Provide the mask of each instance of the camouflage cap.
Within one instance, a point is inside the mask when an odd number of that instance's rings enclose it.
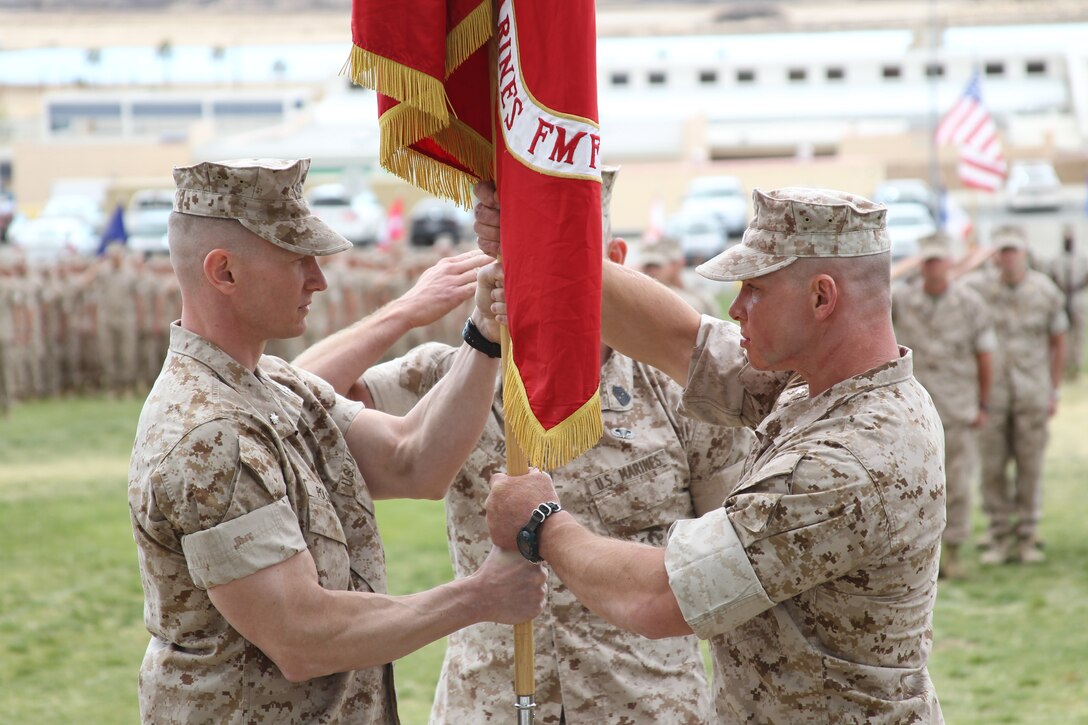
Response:
[[[664,266],[674,262],[683,260],[684,256],[679,240],[675,237],[667,235],[663,235],[657,238],[645,239],[641,240],[638,249],[638,261],[640,265],[651,265]]]
[[[919,257],[923,260],[948,257],[951,253],[952,241],[951,237],[945,232],[940,231],[918,239],[919,251]]]
[[[754,214],[740,242],[696,268],[699,273],[711,279],[726,281],[743,280],[761,276],[785,267],[802,257],[846,257],[865,256],[888,252],[891,247],[885,221],[886,207],[860,196],[833,190],[788,187],[767,192],[757,189],[753,191]]]
[[[317,256],[332,254],[348,249],[353,245],[311,213],[303,195],[303,186],[310,164],[310,159],[240,159],[215,162],[203,162],[190,166],[173,168],[176,187],[173,211],[192,215],[237,220],[247,229],[273,244],[296,253]]]
[[[1007,248],[1013,248],[1023,250],[1027,250],[1027,240],[1023,231],[1020,227],[1012,225],[1004,225],[994,230],[991,239],[993,248],[1000,250]]]

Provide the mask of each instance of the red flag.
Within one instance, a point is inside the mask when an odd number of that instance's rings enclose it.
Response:
[[[477,180],[491,178],[492,160],[489,74],[486,42],[492,35],[491,0],[353,0],[352,26],[353,48],[348,64],[353,81],[379,91],[380,161],[383,167],[420,188],[470,207],[472,186]]]
[[[1005,176],[1006,166],[996,126],[990,114],[982,102],[979,74],[975,71],[962,95],[941,120],[936,130],[936,141],[937,145],[954,144],[959,150],[958,172],[964,186],[995,192],[1002,184]]]
[[[547,469],[559,467],[597,442],[602,428],[598,392],[602,241],[601,236],[600,137],[597,122],[594,0],[542,3],[529,0],[498,0],[494,24],[490,16],[491,3],[447,0],[406,3],[401,0],[354,0],[352,78],[379,91],[382,165],[390,171],[435,194],[470,204],[472,183],[495,175],[503,210],[502,235],[512,357],[504,367],[504,409],[509,423],[530,464]],[[492,67],[485,39],[493,34]]]

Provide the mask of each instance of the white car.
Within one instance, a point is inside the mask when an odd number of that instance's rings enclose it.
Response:
[[[307,200],[313,214],[338,233],[354,244],[373,244],[381,237],[384,220],[384,213],[380,218],[368,211],[369,207],[365,199],[358,201],[360,195],[354,195],[342,184],[333,183],[319,185],[312,188],[307,195]]]
[[[919,248],[919,240],[936,232],[937,224],[928,206],[917,202],[887,203],[887,228],[890,239],[892,262],[917,255]]]
[[[689,266],[701,264],[720,253],[728,246],[728,235],[715,214],[705,211],[681,211],[671,217],[666,225],[666,235],[678,240],[684,255],[685,264]]]
[[[9,228],[9,240],[12,245],[21,248],[29,262],[50,262],[66,256],[93,256],[97,251],[99,244],[98,236],[90,226],[82,219],[61,217],[42,217],[34,219],[21,219]]]
[[[872,200],[879,203],[890,204],[894,203],[913,202],[920,203],[934,210],[937,206],[937,198],[928,183],[921,179],[913,178],[892,178],[879,183],[875,188]]]
[[[168,252],[167,235],[168,220],[173,207],[174,191],[165,189],[146,189],[135,192],[131,198],[125,212],[125,227],[128,238],[129,249],[146,254]]]
[[[688,191],[681,205],[681,213],[690,215],[711,214],[718,218],[720,224],[729,236],[738,236],[742,234],[748,223],[748,203],[742,186],[738,178],[733,176],[705,176],[692,179],[689,185]]]
[[[1013,161],[1006,182],[1006,202],[1009,209],[1013,211],[1040,210],[1053,210],[1061,207],[1061,183],[1052,165],[1045,160]]]
[[[103,230],[106,220],[105,215],[98,202],[89,196],[77,194],[61,194],[50,197],[43,208],[40,215],[41,218],[75,218],[84,221],[90,228],[93,234],[98,234]]]

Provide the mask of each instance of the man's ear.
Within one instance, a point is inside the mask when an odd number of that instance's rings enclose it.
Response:
[[[605,257],[616,264],[623,265],[628,253],[628,243],[623,239],[618,237],[609,241],[606,245],[606,252]]]
[[[235,259],[233,255],[222,249],[217,248],[208,253],[204,259],[203,268],[204,274],[210,285],[224,294],[232,294],[236,288],[236,282],[234,272]]]
[[[838,293],[837,284],[832,276],[825,274],[820,274],[813,277],[811,281],[811,290],[812,308],[815,320],[820,321],[826,320],[834,311],[837,304]]]

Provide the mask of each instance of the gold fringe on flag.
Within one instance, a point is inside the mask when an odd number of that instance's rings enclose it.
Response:
[[[599,391],[595,391],[592,396],[576,411],[550,430],[544,429],[532,411],[520,374],[514,361],[511,342],[503,355],[508,355],[503,361],[503,406],[508,428],[512,432],[531,466],[549,471],[562,466],[596,445],[603,433],[603,426]]]
[[[491,0],[484,0],[447,34],[446,45],[446,59],[445,72],[447,78],[473,53],[486,43],[490,38],[492,34]]]
[[[473,202],[472,187],[478,181],[492,178],[493,144],[451,114],[444,88],[440,80],[354,45],[342,71],[356,84],[371,88],[400,102],[379,118],[381,166],[402,179],[434,195],[451,199],[464,208],[471,209]],[[491,2],[485,0],[464,18],[447,36],[446,77],[488,40],[491,34]],[[408,147],[428,137],[471,172],[451,167]]]

